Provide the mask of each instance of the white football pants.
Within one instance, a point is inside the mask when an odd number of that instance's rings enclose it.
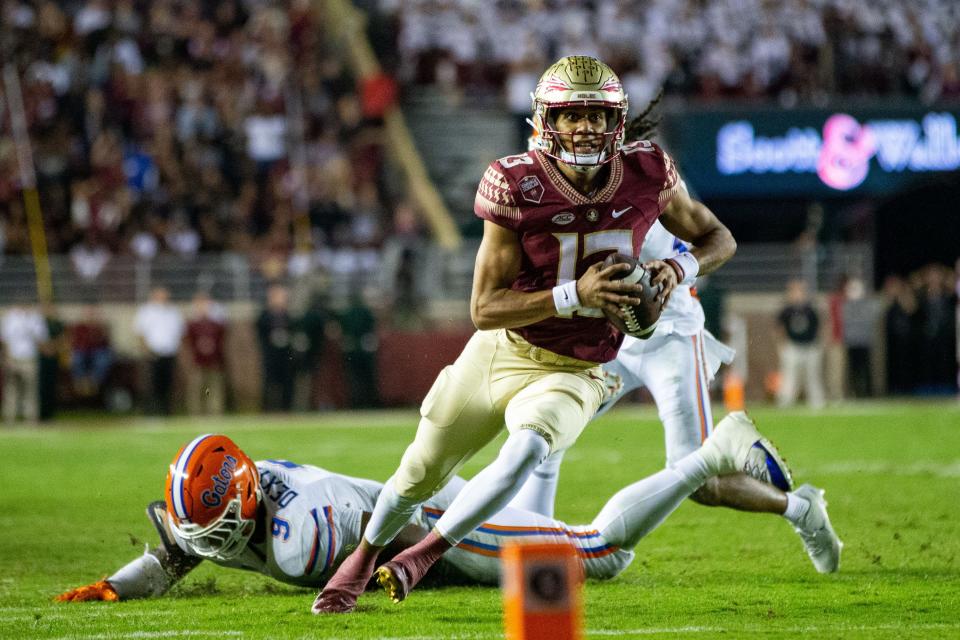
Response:
[[[642,386],[647,387],[655,401],[664,430],[667,466],[671,465],[687,454],[697,449],[713,430],[713,423],[709,386],[721,364],[732,362],[735,352],[705,330],[691,336],[673,334],[653,337],[646,341],[627,339],[615,360],[603,365],[603,370],[620,376],[624,386],[602,404],[595,417],[603,414],[626,394]]]

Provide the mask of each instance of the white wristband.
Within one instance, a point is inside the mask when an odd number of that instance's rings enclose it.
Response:
[[[667,262],[672,262],[683,273],[682,277],[678,278],[678,284],[683,285],[693,285],[699,272],[699,264],[695,256],[690,251],[684,251],[676,254],[666,259]]]
[[[576,287],[576,281],[571,281],[561,285],[555,286],[552,291],[555,306],[559,314],[564,315],[579,310],[581,306]]]

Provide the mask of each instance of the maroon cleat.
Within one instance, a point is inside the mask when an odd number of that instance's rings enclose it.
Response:
[[[402,602],[413,588],[409,575],[403,564],[391,560],[380,567],[376,571],[376,575],[377,581],[393,602],[398,603]]]
[[[358,594],[349,593],[339,590],[324,588],[317,596],[311,608],[312,614],[349,613],[353,611],[356,607]]]
[[[405,550],[377,569],[376,574],[379,583],[393,602],[398,603],[404,600],[412,590],[422,579],[430,568],[443,554],[452,545],[433,531],[431,534],[412,547]]]
[[[379,552],[378,548],[366,547],[362,544],[356,550],[347,557],[316,598],[311,608],[312,614],[331,613],[350,613],[355,609],[359,595],[364,591],[373,573],[373,569]]]

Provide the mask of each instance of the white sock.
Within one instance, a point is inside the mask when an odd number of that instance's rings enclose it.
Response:
[[[549,445],[541,435],[530,429],[521,429],[508,437],[496,459],[467,483],[435,525],[436,531],[451,544],[456,545],[472,531],[505,507],[519,490],[534,468],[542,462],[549,452]]]
[[[379,495],[371,516],[364,532],[364,538],[372,545],[380,547],[385,546],[402,530],[422,501],[397,495],[393,485],[392,476],[386,483]]]
[[[559,478],[559,471],[563,459],[564,451],[558,451],[545,459],[530,475],[518,493],[509,504],[510,507],[534,512],[552,518],[554,513],[555,500]]]
[[[671,468],[676,471],[684,478],[693,485],[693,490],[701,486],[707,479],[713,475],[703,455],[698,451],[694,451],[677,461]]]
[[[153,553],[147,552],[129,563],[110,576],[107,580],[117,593],[121,600],[158,596],[164,594],[172,585],[174,581],[167,573],[161,562]]]
[[[592,526],[602,534],[607,542],[618,546],[626,550],[631,550],[646,535],[658,526],[694,491],[701,485],[706,476],[698,482],[686,476],[675,467],[664,469],[621,490],[610,499],[593,521]],[[678,467],[694,453],[679,461]]]
[[[783,516],[794,525],[799,525],[800,521],[803,519],[810,507],[810,503],[807,499],[798,496],[791,492],[786,492],[787,506]]]

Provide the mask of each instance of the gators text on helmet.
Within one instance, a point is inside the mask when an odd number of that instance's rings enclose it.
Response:
[[[170,522],[177,535],[185,541],[191,551],[202,557],[228,560],[240,554],[254,532],[257,508],[260,500],[259,474],[254,462],[227,436],[218,434],[206,434],[197,437],[181,449],[171,462],[166,481],[165,499]]]

